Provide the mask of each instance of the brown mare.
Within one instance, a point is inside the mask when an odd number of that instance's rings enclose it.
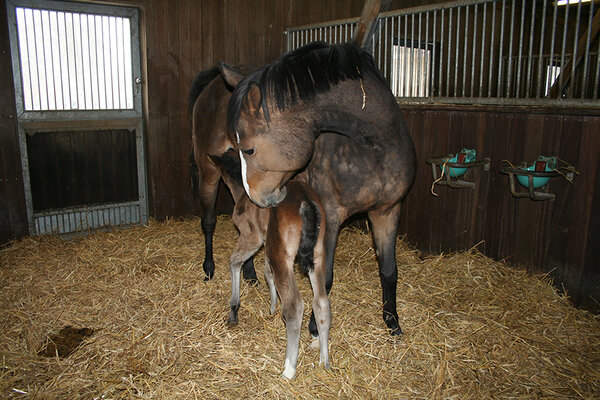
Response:
[[[236,148],[236,144],[230,140],[226,125],[226,115],[227,103],[230,97],[232,89],[226,85],[218,68],[216,67],[198,74],[190,90],[189,104],[192,128],[192,157],[190,165],[192,172],[192,183],[194,194],[198,196],[201,207],[201,225],[205,240],[205,256],[203,267],[207,279],[212,279],[214,275],[213,242],[213,237],[216,221],[215,205],[221,176],[219,171],[207,156],[219,156],[232,148]],[[244,263],[243,270],[244,278],[253,282],[257,282],[252,257]],[[253,68],[241,67],[246,72],[250,72]]]
[[[226,81],[235,89],[229,102],[227,115],[230,132],[235,132],[242,164],[242,176],[245,189],[252,201],[262,207],[277,206],[286,196],[286,182],[297,173],[316,191],[326,212],[326,252],[327,274],[326,286],[328,293],[333,282],[333,262],[338,233],[342,222],[355,213],[366,212],[371,223],[379,266],[383,303],[383,319],[394,335],[401,334],[396,307],[397,269],[395,251],[401,203],[413,182],[416,169],[416,158],[413,143],[395,98],[368,53],[353,44],[329,46],[323,43],[313,43],[285,55],[277,61],[246,76],[221,63],[222,73]],[[318,334],[312,318],[309,327],[313,335]]]
[[[243,263],[255,254],[264,243],[266,256],[265,276],[269,289],[271,301],[270,312],[275,312],[278,293],[282,303],[282,318],[286,326],[287,336],[287,345],[283,376],[290,379],[295,375],[297,361],[304,304],[296,283],[294,272],[294,262],[297,261],[301,268],[309,277],[313,292],[313,311],[316,317],[320,349],[320,362],[329,369],[328,344],[328,336],[331,320],[331,312],[325,284],[326,267],[324,253],[324,230],[319,228],[325,224],[324,213],[316,194],[307,184],[297,181],[288,182],[286,198],[273,208],[261,208],[252,203],[245,193],[242,184],[240,161],[236,151],[231,149],[220,157],[210,156],[211,161],[219,170],[223,179],[230,189],[235,201],[235,206],[232,218],[240,233],[238,241],[230,259],[230,266],[232,293],[230,307],[229,324],[237,324],[240,305],[240,272]]]

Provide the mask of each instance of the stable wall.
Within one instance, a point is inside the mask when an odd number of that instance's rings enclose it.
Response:
[[[598,302],[600,298],[600,163],[600,116],[597,110],[574,110],[550,108],[431,105],[408,106],[400,104],[416,146],[419,166],[415,183],[405,202],[401,219],[401,232],[405,233],[409,241],[429,254],[467,249],[477,245],[477,249],[489,256],[516,265],[520,265],[534,273],[549,273],[559,287],[563,286],[577,304],[599,311]],[[552,178],[546,189],[557,196],[554,201],[533,201],[528,198],[518,199],[510,195],[509,178],[500,172],[501,161],[508,160],[514,164],[534,161],[539,155],[557,156],[581,172],[571,184],[561,177]],[[481,167],[470,170],[462,179],[475,182],[475,189],[457,189],[436,185],[433,190],[438,196],[431,194],[432,175],[431,166],[425,163],[426,158],[459,152],[461,148],[475,148],[479,158],[489,157],[491,161],[490,171],[484,171]]]

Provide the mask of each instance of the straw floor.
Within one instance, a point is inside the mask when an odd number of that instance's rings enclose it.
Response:
[[[397,256],[399,264],[398,309],[405,335],[399,339],[388,335],[381,317],[381,296],[378,272],[370,235],[355,229],[342,230],[336,255],[335,282],[331,296],[333,316],[330,345],[332,368],[325,371],[318,363],[318,350],[313,348],[306,327],[312,298],[308,280],[298,275],[306,305],[298,372],[293,382],[280,378],[285,352],[285,330],[279,312],[269,316],[267,288],[262,277],[263,253],[255,261],[263,283],[256,288],[243,283],[239,326],[231,328],[226,325],[230,290],[228,259],[238,235],[229,217],[219,217],[215,239],[216,276],[213,281],[203,282],[203,240],[198,219],[151,222],[148,226],[103,233],[65,242],[57,237],[25,238],[0,251],[0,398],[77,399],[241,399],[245,398],[392,399],[600,399],[600,319],[573,307],[542,277],[534,277],[471,251],[425,258],[399,240]],[[67,326],[94,330],[68,357],[43,357],[50,338]]]

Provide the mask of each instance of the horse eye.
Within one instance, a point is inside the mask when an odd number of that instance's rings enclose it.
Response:
[[[254,154],[255,150],[253,149],[249,149],[247,150],[243,150],[243,153],[250,156]]]

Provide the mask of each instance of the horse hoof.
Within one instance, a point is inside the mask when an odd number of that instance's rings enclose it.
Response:
[[[395,329],[391,329],[390,334],[393,336],[402,336],[404,334],[401,328],[399,326]]]
[[[292,368],[290,367],[286,367],[282,373],[281,376],[286,379],[289,380],[293,379],[294,376],[296,371]]]

